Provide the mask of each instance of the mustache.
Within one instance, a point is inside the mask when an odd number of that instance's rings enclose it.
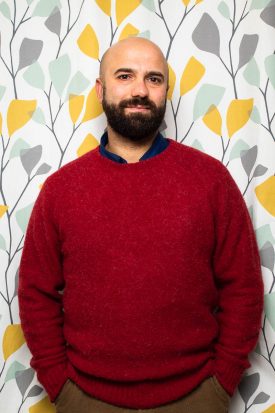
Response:
[[[119,104],[120,109],[121,108],[125,108],[129,106],[140,106],[138,105],[144,106],[150,109],[155,110],[156,108],[156,104],[146,97],[142,98],[138,97],[135,98],[122,100]]]

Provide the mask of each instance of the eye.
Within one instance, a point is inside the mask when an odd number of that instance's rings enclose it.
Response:
[[[159,77],[155,76],[151,76],[147,79],[152,83],[156,84],[160,84],[162,83],[162,79]]]
[[[130,75],[128,74],[120,74],[118,77],[118,79],[124,80],[128,80],[130,77]]]

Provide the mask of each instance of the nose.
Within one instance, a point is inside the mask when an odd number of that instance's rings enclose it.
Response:
[[[133,84],[132,93],[132,97],[144,97],[148,96],[148,89],[144,79],[136,79],[135,83]]]

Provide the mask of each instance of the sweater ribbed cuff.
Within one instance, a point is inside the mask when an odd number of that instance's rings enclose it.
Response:
[[[52,402],[56,399],[62,388],[68,378],[67,369],[67,364],[63,364],[57,365],[50,368],[45,369],[37,371],[37,375],[38,379],[45,389],[48,394],[50,399]]]
[[[220,359],[216,361],[214,367],[214,373],[220,383],[228,393],[231,397],[234,392],[240,381],[244,371],[248,366],[243,367],[235,362],[231,362],[230,364],[224,360]]]

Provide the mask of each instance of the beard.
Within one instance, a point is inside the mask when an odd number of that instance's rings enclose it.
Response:
[[[157,132],[164,118],[166,107],[166,99],[160,107],[146,97],[143,98],[139,97],[126,100],[122,100],[119,104],[112,104],[108,103],[105,92],[103,98],[102,105],[108,121],[109,126],[118,134],[132,141],[136,142],[141,141],[151,136]],[[148,113],[134,113],[126,114],[124,109],[130,106],[136,106],[141,105],[149,109]]]

